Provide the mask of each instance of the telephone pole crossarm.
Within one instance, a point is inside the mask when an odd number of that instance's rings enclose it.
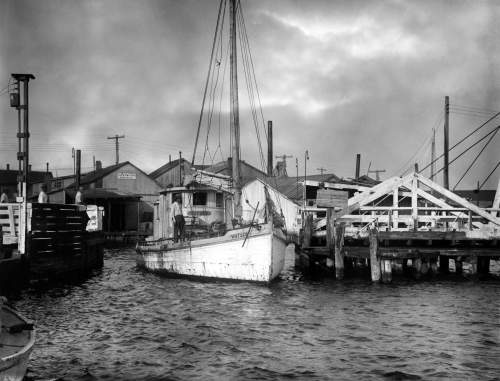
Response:
[[[115,136],[107,137],[107,139],[115,140],[115,150],[116,164],[119,164],[119,139],[125,138],[125,135],[118,135],[116,134]]]

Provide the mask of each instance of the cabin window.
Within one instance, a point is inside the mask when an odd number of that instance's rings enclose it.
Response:
[[[223,204],[224,198],[222,193],[216,193],[216,207],[223,207]]]
[[[207,204],[207,192],[194,192],[193,195],[193,205],[196,206],[206,206]]]
[[[177,197],[181,197],[182,200],[182,193],[172,193],[171,196],[171,203],[174,203],[175,202]]]

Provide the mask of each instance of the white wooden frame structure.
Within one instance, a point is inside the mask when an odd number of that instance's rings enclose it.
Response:
[[[481,208],[468,201],[418,173],[414,172],[404,177],[392,177],[377,185],[355,195],[348,200],[348,207],[334,214],[337,221],[346,223],[346,236],[364,237],[368,235],[368,225],[375,223],[380,231],[456,231],[465,232],[465,237],[469,239],[500,239],[500,219],[497,215],[499,211],[500,197],[500,182],[494,202],[493,208]],[[317,236],[326,235],[325,230],[317,231],[326,225],[326,218],[317,222],[315,228]],[[405,207],[402,201],[406,198],[410,200]]]

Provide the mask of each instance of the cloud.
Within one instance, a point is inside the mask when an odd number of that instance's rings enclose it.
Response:
[[[310,169],[323,167],[342,176],[353,176],[355,153],[362,153],[363,169],[372,161],[372,167],[385,168],[388,174],[395,174],[429,136],[433,127],[441,126],[444,96],[449,94],[452,104],[495,110],[499,109],[500,80],[498,74],[500,59],[496,43],[500,5],[494,1],[467,2],[427,1],[357,1],[347,2],[281,0],[277,1],[242,1],[265,118],[275,121],[275,153],[293,155],[299,159],[302,172],[304,149],[310,150]],[[127,135],[121,142],[121,160],[129,159],[148,172],[160,166],[172,155],[191,156],[217,11],[217,1],[117,1],[8,0],[0,4],[0,86],[7,83],[11,72],[33,72],[37,79],[30,84],[33,166],[42,168],[48,160],[54,168],[71,168],[71,147],[83,148],[84,166],[90,166],[94,155],[108,165],[114,162],[114,144],[105,138],[117,133]],[[17,116],[4,95],[0,100],[0,163],[15,162]],[[245,87],[242,83],[240,89],[243,152],[245,159],[257,165],[259,158]],[[486,114],[454,112],[451,116],[451,141],[455,142],[483,121]],[[497,162],[498,137],[463,184],[471,188],[479,178],[484,178]],[[229,154],[227,121],[220,126],[222,156]],[[452,183],[459,178],[468,164],[464,158],[451,167]],[[217,120],[208,139],[214,153],[219,143],[219,128]],[[416,158],[422,166],[430,158],[427,145]],[[226,114],[229,103],[226,99],[220,106]],[[498,173],[487,184],[495,187]],[[438,130],[438,152],[443,140]]]

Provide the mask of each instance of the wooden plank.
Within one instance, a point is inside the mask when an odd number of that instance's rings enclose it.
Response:
[[[343,209],[347,207],[348,203],[348,192],[344,191],[329,189],[318,189],[317,194],[316,203],[318,207],[337,208]]]
[[[437,240],[435,241],[444,240],[466,240],[467,238],[465,232],[455,231],[390,231],[379,231],[379,239],[382,240]]]

